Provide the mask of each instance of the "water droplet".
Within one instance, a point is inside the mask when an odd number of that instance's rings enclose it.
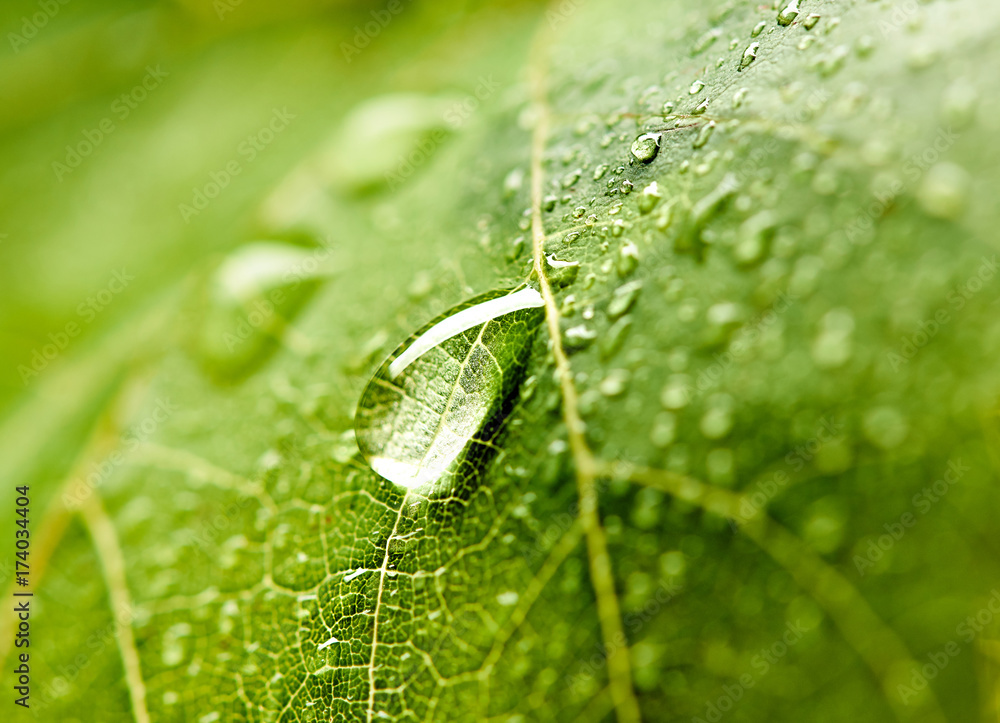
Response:
[[[503,194],[504,198],[512,198],[523,186],[525,175],[524,169],[516,168],[509,172],[505,178],[503,184]]]
[[[700,115],[705,113],[708,109],[710,101],[707,99],[705,99],[697,106],[691,111],[695,115]]]
[[[601,338],[600,345],[601,358],[605,360],[612,358],[620,349],[632,326],[632,319],[630,315],[625,315],[612,324]]]
[[[708,124],[703,125],[693,143],[693,147],[697,149],[702,147],[706,144],[713,134],[716,127],[716,122],[711,120]]]
[[[624,393],[631,376],[627,370],[621,369],[613,369],[608,372],[602,380],[599,386],[599,390],[604,396],[611,397],[617,397]]]
[[[661,412],[655,417],[653,426],[650,433],[650,440],[657,448],[664,448],[670,445],[675,439],[677,426],[676,417],[672,412]]]
[[[559,289],[574,283],[579,273],[580,265],[578,261],[564,261],[556,259],[553,255],[548,255],[546,259],[547,270],[546,273],[551,283]]]
[[[692,392],[692,387],[690,379],[686,374],[676,374],[671,376],[668,382],[661,391],[660,400],[662,405],[669,410],[675,410],[683,408],[689,403]]]
[[[599,164],[595,169],[593,173],[593,180],[600,180],[606,173],[609,167],[605,164]]]
[[[638,249],[634,243],[629,242],[621,247],[618,258],[617,269],[619,276],[624,277],[632,273],[638,265],[639,261]]]
[[[566,347],[571,351],[577,351],[587,347],[596,339],[597,335],[596,331],[583,324],[567,328],[564,334]]]
[[[691,85],[688,90],[689,94],[694,95],[698,94],[706,85],[703,81],[699,80],[695,80]]]
[[[814,28],[821,19],[821,15],[813,13],[808,15],[803,21],[803,26],[806,30],[810,30]]]
[[[895,408],[888,406],[881,406],[869,410],[865,415],[862,421],[862,426],[865,436],[877,446],[883,449],[891,449],[903,442],[908,433],[908,423],[905,417]]]
[[[953,220],[961,216],[966,207],[967,196],[971,183],[970,175],[958,165],[947,162],[937,164],[928,170],[917,192],[917,197],[924,211],[930,215],[939,218]]]
[[[675,107],[675,103],[672,101],[665,101],[662,107],[662,113],[665,117],[671,115],[674,111]]]
[[[694,44],[692,54],[696,55],[704,51],[714,43],[721,34],[721,30],[717,28],[712,28],[699,37]]]
[[[634,184],[628,180],[624,180],[621,184],[620,188],[620,192],[624,195],[629,195],[634,188]]]
[[[644,163],[648,163],[652,161],[658,153],[661,134],[657,133],[648,133],[639,136],[632,144],[631,149],[631,153],[635,158]]]
[[[632,307],[640,294],[643,284],[641,280],[635,280],[619,286],[614,292],[608,306],[607,311],[610,318],[616,319],[629,311]]]
[[[638,205],[641,214],[648,214],[655,207],[662,197],[657,182],[655,180],[644,188],[639,198]]]
[[[779,13],[777,17],[777,22],[783,26],[787,26],[791,24],[800,13],[799,4],[799,0],[791,0]]]
[[[735,110],[741,107],[745,99],[748,92],[748,88],[741,88],[733,95],[732,105]]]
[[[554,195],[549,194],[543,198],[542,203],[543,210],[547,212],[551,212],[555,208],[558,198]]]
[[[274,241],[260,241],[246,244],[232,252],[216,269],[205,290],[206,301],[201,322],[194,332],[197,351],[206,371],[213,376],[232,378],[249,373],[282,341],[304,353],[308,350],[308,342],[288,329],[288,322],[302,307],[319,282],[335,273],[332,251],[328,248],[311,248]]]
[[[751,37],[754,38],[758,37],[765,28],[767,24],[765,21],[761,21],[751,30]]]
[[[355,419],[355,429],[359,447],[373,470],[392,482],[423,494],[449,491],[490,460],[494,437],[500,432],[518,388],[535,331],[544,317],[543,302],[537,291],[526,287],[488,292],[455,307],[428,323],[394,351],[376,372],[362,394]]]
[[[565,176],[562,180],[562,184],[563,188],[569,188],[575,185],[583,173],[581,169],[576,169]]]
[[[757,52],[760,46],[760,43],[754,42],[746,48],[742,56],[738,67],[738,71],[741,71],[747,67],[755,61],[757,56]]]
[[[833,368],[841,366],[849,359],[852,353],[852,339],[855,323],[850,311],[845,308],[831,310],[826,313],[820,323],[820,333],[812,345],[812,356],[817,365],[824,368]]]
[[[497,602],[502,606],[509,607],[517,604],[520,595],[515,591],[506,591],[496,595]]]

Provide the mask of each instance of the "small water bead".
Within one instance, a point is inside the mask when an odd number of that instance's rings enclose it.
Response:
[[[629,242],[620,248],[617,265],[617,269],[619,276],[624,277],[629,275],[637,268],[639,261],[639,256],[638,249],[633,242]]]
[[[597,337],[597,332],[584,324],[581,324],[576,326],[569,328],[564,332],[565,341],[564,342],[568,350],[573,351],[578,351],[583,349],[590,345]]]
[[[691,85],[688,90],[689,95],[695,95],[699,93],[706,85],[703,81],[699,80],[695,80]]]
[[[777,17],[777,22],[783,26],[788,26],[793,22],[800,13],[799,0],[791,0],[779,13]]]
[[[675,103],[672,101],[665,101],[662,107],[662,115],[667,116],[671,115],[674,111],[675,107]]]
[[[573,218],[581,218],[586,212],[587,208],[583,206],[579,206],[573,209]]]
[[[835,368],[843,365],[852,355],[852,337],[855,326],[854,318],[849,310],[841,308],[829,311],[822,319],[820,324],[821,332],[814,342],[811,351],[813,359],[817,365],[823,368]]]
[[[748,88],[741,88],[735,92],[732,101],[732,107],[736,109],[740,108],[744,102],[748,92]]]
[[[761,21],[751,30],[751,37],[754,38],[758,37],[765,28],[767,24],[765,21]]]
[[[677,410],[686,407],[691,398],[693,388],[690,377],[685,374],[676,374],[671,376],[668,382],[661,391],[660,400],[662,406],[669,410]]]
[[[951,220],[959,218],[966,209],[968,194],[971,184],[971,177],[967,171],[954,163],[943,162],[935,165],[928,170],[917,191],[917,198],[925,212],[934,217]]]
[[[661,134],[659,133],[646,133],[638,137],[631,145],[631,153],[635,158],[644,163],[648,163],[655,159],[659,151]]]
[[[629,195],[634,188],[634,184],[628,180],[624,180],[620,186],[620,192],[624,195]]]
[[[760,43],[754,42],[745,49],[737,69],[741,71],[753,63],[756,59],[758,50],[760,46]]]
[[[620,219],[615,219],[611,226],[611,232],[612,236],[616,237],[620,237],[623,235],[625,228],[625,224],[624,220]]]
[[[579,273],[580,265],[578,261],[564,261],[556,259],[553,254],[546,257],[547,269],[546,274],[554,286],[561,288],[574,283]]]
[[[652,211],[661,199],[662,195],[659,189],[657,182],[653,181],[643,189],[638,202],[640,213],[647,214]]]
[[[604,164],[599,164],[595,169],[593,173],[593,180],[600,180],[606,173],[609,167],[608,165]]]
[[[625,315],[613,323],[601,338],[599,346],[602,360],[607,360],[613,357],[620,349],[632,326],[633,321],[631,315]]]
[[[821,18],[821,15],[813,13],[808,15],[803,21],[803,27],[807,30],[811,30],[817,25]]]
[[[716,126],[716,122],[713,120],[703,126],[702,127],[693,143],[693,147],[696,149],[702,148],[707,143],[714,133]]]
[[[555,207],[559,199],[554,195],[548,195],[543,198],[542,202],[542,206],[543,210],[547,212],[551,212]]]
[[[643,286],[642,280],[635,280],[619,286],[613,293],[612,297],[607,309],[608,316],[613,319],[616,319],[629,311],[637,300]]]
[[[670,412],[660,412],[654,419],[654,423],[650,433],[650,441],[657,447],[662,449],[668,446],[675,440],[677,427],[676,415]]]
[[[617,397],[623,394],[626,390],[631,377],[630,373],[624,369],[614,369],[609,371],[599,385],[599,389],[602,394],[607,397]]]
[[[881,406],[869,410],[864,416],[862,422],[862,429],[866,437],[877,446],[883,449],[892,449],[899,446],[905,439],[909,431],[909,425],[906,417],[893,407],[887,406]]]
[[[692,51],[693,56],[699,54],[709,48],[721,35],[721,30],[717,28],[712,28],[700,36],[696,41]]]
[[[706,99],[693,109],[692,113],[695,115],[700,115],[705,113],[708,109],[710,101]]]

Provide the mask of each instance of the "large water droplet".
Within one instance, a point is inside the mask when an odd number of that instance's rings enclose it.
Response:
[[[364,390],[356,412],[355,429],[359,447],[374,471],[396,484],[424,494],[450,493],[475,476],[492,456],[495,439],[514,403],[535,332],[544,317],[542,297],[534,288],[524,287],[517,290],[498,290],[479,295],[437,317],[409,338],[382,364]]]
[[[631,153],[635,158],[644,163],[648,163],[652,161],[658,153],[661,134],[657,133],[647,133],[636,138],[631,147]]]

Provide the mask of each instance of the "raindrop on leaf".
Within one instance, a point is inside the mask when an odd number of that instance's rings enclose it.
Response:
[[[364,390],[356,412],[355,429],[359,448],[373,470],[390,481],[421,494],[451,493],[480,471],[495,450],[494,441],[515,401],[535,332],[544,317],[543,301],[537,290],[526,286],[513,290],[498,290],[479,295],[445,312],[410,337],[384,361]]]

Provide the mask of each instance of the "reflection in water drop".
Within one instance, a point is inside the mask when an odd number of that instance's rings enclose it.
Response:
[[[524,287],[517,290],[501,290],[484,293],[446,312],[413,335],[382,364],[364,390],[356,413],[355,428],[359,447],[373,470],[392,482],[423,494],[451,492],[480,469],[495,448],[492,440],[501,429],[515,399],[534,334],[544,317],[542,296],[533,288]]]

